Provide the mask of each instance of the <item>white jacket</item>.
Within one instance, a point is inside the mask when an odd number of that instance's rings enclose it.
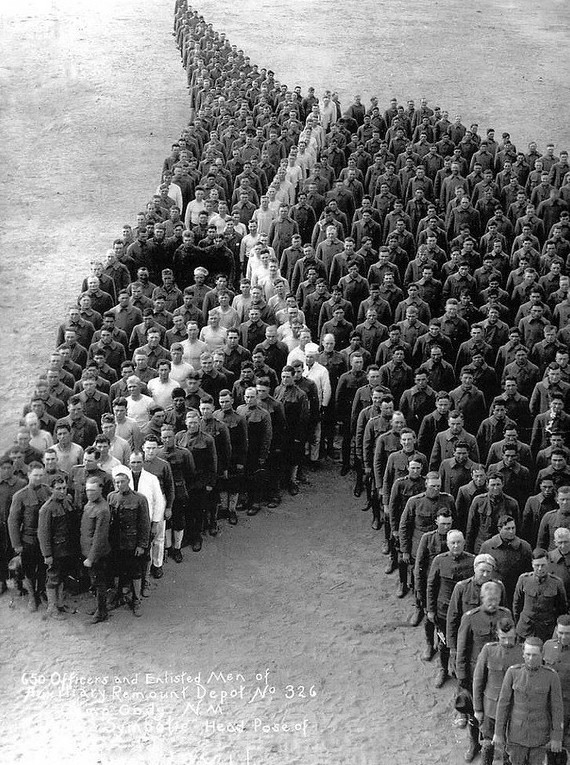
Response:
[[[310,369],[305,366],[304,376],[311,380],[316,384],[318,392],[320,406],[326,407],[330,402],[332,390],[331,389],[330,379],[328,370],[324,366],[317,362],[315,362]]]

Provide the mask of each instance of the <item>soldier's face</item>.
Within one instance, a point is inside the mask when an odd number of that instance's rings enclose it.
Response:
[[[570,625],[557,625],[557,632],[559,641],[562,645],[566,646],[570,645]]]
[[[465,543],[464,535],[460,532],[456,532],[448,535],[447,542],[448,547],[453,556],[457,556],[464,551]]]
[[[542,651],[540,647],[533,645],[529,645],[525,642],[523,652],[523,658],[526,666],[530,669],[534,669],[538,667],[542,664]]]

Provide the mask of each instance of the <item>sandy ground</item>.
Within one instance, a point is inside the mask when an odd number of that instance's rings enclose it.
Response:
[[[323,765],[453,765],[462,761],[464,733],[450,728],[452,688],[432,690],[435,668],[418,661],[422,630],[404,626],[412,604],[394,599],[394,579],[384,576],[378,537],[350,494],[350,484],[329,467],[303,495],[207,540],[201,554],[187,553],[183,565],[171,564],[136,622],[128,611],[115,612],[109,624],[88,627],[89,599],[76,600],[77,613],[64,623],[47,623],[4,596],[0,602],[0,680],[3,692],[0,732],[0,762],[26,765],[148,763]],[[0,4],[2,177],[0,305],[2,309],[0,403],[0,445],[6,447],[34,376],[47,356],[63,303],[73,299],[91,256],[103,253],[126,220],[131,222],[154,188],[163,159],[188,114],[183,74],[171,36],[172,3],[155,0],[88,3],[84,0],[25,0]],[[509,129],[517,145],[553,140],[559,149],[570,144],[567,98],[569,6],[561,0],[463,3],[452,0],[432,3],[364,0],[357,5],[292,0],[288,3],[242,1],[239,5],[219,1],[200,4],[202,12],[255,60],[274,69],[283,82],[337,88],[345,105],[355,91],[382,100],[421,96],[497,130]]]

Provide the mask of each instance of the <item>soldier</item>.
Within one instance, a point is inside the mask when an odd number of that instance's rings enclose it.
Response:
[[[403,562],[413,566],[415,559],[419,542],[423,533],[434,529],[436,516],[441,509],[448,509],[453,517],[455,510],[455,504],[452,496],[441,491],[441,478],[436,472],[429,472],[426,477],[426,487],[424,492],[408,500],[403,512],[399,527],[399,539]]]
[[[431,565],[435,557],[447,550],[447,534],[451,529],[453,521],[449,510],[443,508],[436,517],[436,530],[427,532],[421,537],[417,552],[414,570],[416,612],[412,621],[412,626],[417,626],[416,618],[422,617],[426,608],[427,580]],[[427,618],[424,623],[426,646],[421,657],[423,661],[431,661],[435,652],[435,624]]]
[[[175,441],[177,446],[188,449],[191,453],[194,461],[195,471],[190,488],[190,495],[188,504],[189,512],[186,525],[188,537],[193,551],[198,552],[202,549],[202,529],[207,510],[210,506],[211,501],[209,496],[213,491],[217,474],[217,457],[214,439],[208,434],[202,431],[200,425],[200,413],[194,409],[190,409],[186,416],[186,431],[176,434]]]
[[[34,612],[38,610],[40,595],[44,591],[46,570],[38,540],[38,519],[40,507],[50,498],[51,491],[44,483],[44,466],[39,462],[33,462],[29,464],[28,485],[16,492],[13,496],[8,519],[8,530],[12,547],[17,555],[21,556],[24,585],[28,593],[28,610]]]
[[[146,554],[150,544],[151,523],[148,503],[146,497],[131,488],[129,482],[132,478],[131,471],[123,466],[118,466],[113,469],[115,491],[110,493],[107,499],[111,514],[109,539],[111,546],[112,564],[116,590],[112,606],[117,607],[125,603],[123,591],[125,585],[130,587],[132,594],[131,607],[136,618],[142,616],[141,595],[141,583]],[[135,452],[130,456],[137,455],[142,470],[142,454]]]
[[[81,519],[80,534],[81,553],[84,559],[83,566],[88,570],[92,587],[95,591],[97,599],[97,606],[92,619],[93,624],[108,620],[107,599],[107,585],[109,569],[109,558],[111,547],[109,542],[110,512],[108,503],[103,497],[103,485],[99,476],[89,476],[85,488],[87,499]]]
[[[511,618],[511,611],[498,605],[502,594],[501,587],[495,582],[485,582],[481,587],[481,605],[464,614],[462,618],[457,637],[457,655],[455,669],[460,691],[462,688],[472,695],[473,687],[473,675],[477,659],[485,644],[497,637],[497,624],[501,618]],[[480,749],[479,738],[479,724],[471,709],[468,719],[469,747],[465,753],[465,762],[472,762]]]
[[[228,470],[228,476],[224,481],[220,489],[220,510],[222,515],[227,515],[230,525],[236,525],[238,521],[236,510],[239,497],[239,492],[244,471],[248,446],[248,437],[247,424],[245,418],[233,409],[233,402],[231,391],[225,389],[219,392],[220,409],[214,413],[215,418],[225,424],[228,429],[231,447],[231,458]]]
[[[476,663],[473,675],[473,701],[474,715],[479,725],[481,740],[481,765],[492,765],[494,757],[494,749],[493,738],[495,730],[496,707],[505,673],[509,667],[522,661],[523,651],[523,645],[516,642],[516,633],[513,620],[509,617],[502,617],[497,623],[497,642],[490,642],[483,646]]]
[[[564,715],[563,746],[567,756],[570,745],[570,617],[567,613],[558,617],[555,637],[545,642],[544,647],[544,664],[556,671],[560,679],[564,706]],[[547,752],[547,765],[557,765],[556,753]]]
[[[215,406],[213,397],[209,396],[201,401],[199,407],[200,414],[202,418],[201,425],[202,432],[211,436],[214,440],[215,449],[217,458],[217,473],[213,491],[207,495],[207,503],[205,523],[205,528],[212,537],[218,533],[217,517],[218,509],[219,483],[227,478],[231,459],[231,444],[229,431],[225,423],[214,417]]]
[[[47,610],[44,618],[64,619],[64,581],[66,576],[74,572],[77,563],[78,543],[78,516],[67,494],[67,485],[64,477],[57,475],[51,479],[51,496],[40,508],[38,518],[38,540],[47,570],[46,590],[48,602]]]
[[[183,558],[181,550],[187,514],[191,512],[189,505],[190,488],[195,470],[194,461],[192,455],[188,449],[175,445],[175,429],[172,423],[164,423],[161,428],[161,434],[162,448],[158,450],[157,456],[169,464],[174,486],[174,496],[172,504],[172,513],[170,519],[166,519],[165,543],[166,549],[176,563],[182,562]]]
[[[488,581],[481,586],[481,605],[465,613],[462,617],[457,639],[456,672],[460,690],[463,689],[472,695],[473,683],[473,676],[478,656],[486,643],[496,639],[497,635],[497,623],[504,618],[511,618],[510,610],[499,606],[502,593],[501,588],[496,582]],[[464,756],[466,762],[472,762],[480,748],[479,739],[479,725],[471,707],[468,720],[469,746]]]
[[[7,524],[8,515],[13,496],[19,490],[26,487],[26,480],[15,475],[12,462],[8,456],[5,456],[0,459],[0,595],[7,591],[8,566],[10,549]]]
[[[272,439],[268,461],[268,483],[267,488],[269,501],[266,505],[270,508],[276,508],[281,502],[280,488],[283,481],[282,459],[285,427],[285,417],[283,405],[270,395],[270,381],[268,377],[259,377],[256,382],[259,404],[269,412],[272,424]]]
[[[555,671],[542,665],[543,657],[543,641],[536,637],[526,637],[523,650],[523,663],[508,668],[503,681],[497,705],[495,731],[493,743],[496,747],[505,745],[512,765],[541,765],[548,748],[553,753],[561,752],[562,746],[564,713],[560,679]]]
[[[296,496],[299,491],[297,480],[298,467],[303,454],[303,446],[305,441],[306,425],[309,415],[309,403],[306,393],[296,386],[294,380],[294,367],[286,365],[283,369],[281,375],[281,384],[275,389],[275,399],[283,405],[285,418],[285,428],[283,442],[283,455],[287,474],[286,478],[291,496]]]
[[[465,552],[465,541],[463,533],[457,530],[450,530],[447,535],[447,546],[449,551],[436,556],[433,561],[429,571],[427,583],[426,598],[427,620],[434,625],[435,634],[437,638],[436,644],[440,666],[436,679],[435,688],[442,688],[449,676],[449,664],[450,652],[446,636],[446,623],[449,604],[456,584],[464,580],[473,573],[474,555]]]
[[[260,501],[264,493],[264,482],[260,480],[259,471],[264,469],[269,455],[272,437],[272,424],[269,412],[259,404],[258,395],[256,387],[248,387],[245,392],[245,403],[237,408],[237,414],[245,419],[247,424],[247,442],[248,446],[245,464],[245,471],[247,498],[247,515],[252,516],[257,514],[260,509]]]
[[[467,612],[479,606],[481,602],[480,590],[485,581],[495,581],[500,584],[502,591],[500,605],[506,606],[506,595],[504,587],[496,578],[494,558],[488,554],[480,554],[475,557],[473,562],[474,572],[472,576],[457,583],[454,588],[450,601],[447,613],[446,628],[446,640],[450,653],[450,665],[453,672],[455,672],[455,661],[457,646],[457,637],[462,617]]]
[[[409,590],[408,573],[409,565],[403,561],[400,546],[399,526],[404,509],[409,498],[418,495],[425,490],[425,478],[421,475],[423,467],[421,460],[412,458],[408,464],[408,476],[396,479],[391,490],[388,510],[389,518],[383,518],[384,523],[390,530],[390,561],[385,570],[385,574],[390,574],[397,569],[399,573],[398,597],[404,597]]]
[[[558,616],[567,612],[567,601],[565,589],[562,580],[548,572],[548,552],[542,548],[535,548],[532,553],[532,572],[521,574],[517,582],[513,600],[513,612],[518,636],[524,638],[531,636],[539,637],[543,642],[551,637]]]

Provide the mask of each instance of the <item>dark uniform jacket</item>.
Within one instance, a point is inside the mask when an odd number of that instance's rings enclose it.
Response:
[[[507,742],[530,748],[544,746],[551,740],[561,742],[563,727],[563,703],[560,680],[556,672],[549,668],[542,666],[530,671],[524,664],[517,664],[507,669],[497,704],[495,732],[499,735],[506,738]]]
[[[41,507],[51,496],[51,490],[46,486],[42,484],[34,488],[28,485],[16,492],[13,497],[8,518],[8,528],[11,544],[14,549],[27,545],[34,545],[37,541],[37,535],[39,511]]]
[[[448,509],[455,517],[455,503],[451,495],[441,492],[434,498],[427,497],[425,491],[421,494],[408,500],[401,519],[399,529],[401,551],[415,557],[421,536],[426,532],[433,530],[438,512],[443,508]]]
[[[469,611],[478,607],[481,603],[480,592],[483,583],[478,583],[473,575],[469,578],[461,581],[457,583],[453,591],[450,601],[447,614],[446,633],[446,641],[449,648],[453,650],[457,649],[457,637],[463,615]],[[501,599],[500,606],[506,607],[506,592],[503,584],[498,580],[494,579],[501,587]]]
[[[124,551],[134,553],[137,548],[146,549],[150,543],[150,530],[151,526],[149,509],[147,499],[141,494],[129,489],[125,494],[115,491],[110,493],[107,499],[111,514],[109,539],[114,552]]]
[[[497,637],[497,624],[502,617],[511,617],[510,611],[506,608],[499,607],[493,612],[486,611],[482,605],[462,615],[457,641],[456,676],[459,681],[472,679],[478,657],[484,645]]]
[[[437,619],[443,626],[447,617],[448,608],[457,582],[467,580],[467,577],[472,576],[475,556],[465,551],[455,557],[448,551],[436,556],[432,562],[427,579],[427,611],[436,614]]]
[[[522,644],[516,643],[512,646],[503,646],[496,642],[490,642],[483,646],[476,663],[473,675],[473,703],[474,711],[484,713],[485,717],[495,719],[497,703],[505,673],[509,667],[522,662]]]
[[[53,497],[47,500],[39,510],[38,523],[38,536],[41,552],[44,557],[62,558],[74,556],[78,553],[78,516],[69,498],[65,496],[61,501]]]
[[[507,515],[512,516],[518,525],[519,519],[519,512],[518,503],[513,498],[503,494],[494,501],[485,493],[474,498],[468,515],[466,537],[466,546],[468,550],[477,554],[480,550],[482,544],[498,532],[498,520],[501,515]]]
[[[81,519],[80,536],[81,552],[84,558],[88,558],[94,565],[109,555],[111,548],[109,541],[110,511],[107,501],[102,498],[96,501],[90,501],[85,505]]]
[[[533,572],[521,574],[519,578],[516,587],[513,600],[513,613],[516,624],[516,630],[518,635],[523,638],[531,635],[540,637],[543,641],[551,637],[559,615],[567,613],[567,601],[565,589],[563,583],[559,578],[548,573],[540,580]]]

